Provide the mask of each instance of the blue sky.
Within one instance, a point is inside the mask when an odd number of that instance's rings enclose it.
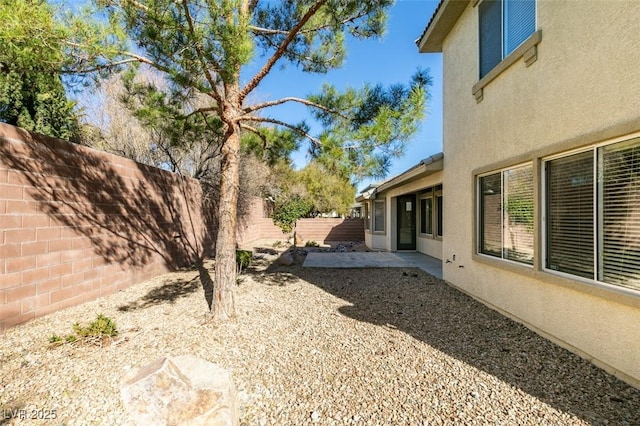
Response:
[[[303,96],[317,92],[323,82],[329,82],[339,88],[350,87],[360,88],[366,82],[373,84],[381,83],[385,85],[401,82],[408,82],[417,68],[429,69],[433,84],[430,89],[430,97],[427,116],[423,122],[420,130],[407,145],[404,156],[393,160],[388,177],[401,173],[417,163],[422,159],[442,151],[442,58],[440,54],[420,54],[414,42],[422,33],[439,2],[438,0],[397,0],[396,4],[390,9],[386,35],[381,40],[349,41],[346,61],[343,67],[323,75],[305,74],[291,66],[282,70],[276,69],[264,79],[258,88],[256,96],[261,100],[274,99],[285,96]],[[290,122],[297,122],[308,118],[306,108],[292,103],[271,111],[268,115],[286,118]],[[293,157],[296,166],[301,167],[307,162],[306,149],[303,149]],[[362,189],[372,181],[366,180],[358,184],[358,189]],[[260,58],[256,58],[256,62],[260,64]]]

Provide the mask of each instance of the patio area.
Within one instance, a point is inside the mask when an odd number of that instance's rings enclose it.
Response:
[[[438,278],[442,279],[442,261],[419,252],[332,252],[328,253],[324,252],[309,252],[304,262],[303,267],[321,268],[399,268],[416,267]]]

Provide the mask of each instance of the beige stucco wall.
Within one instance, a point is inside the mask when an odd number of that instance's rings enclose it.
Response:
[[[486,259],[475,254],[474,245],[474,175],[480,171],[487,171],[528,161],[538,164],[543,156],[640,131],[640,81],[638,67],[640,60],[640,1],[601,1],[569,2],[539,0],[538,5],[538,27],[542,32],[542,40],[538,46],[538,60],[527,68],[522,58],[485,87],[483,100],[477,104],[471,89],[478,80],[478,47],[477,9],[469,5],[443,44],[444,150],[446,163],[442,176],[445,188],[443,257],[457,260],[443,265],[444,278],[451,283],[637,386],[640,378],[640,295],[577,280],[560,278],[541,270],[541,252],[537,250],[535,267],[511,266],[504,261]],[[539,248],[541,231],[538,225],[535,230]]]
[[[408,194],[416,194],[417,198],[416,224],[419,228],[419,219],[420,215],[419,206],[419,191],[442,183],[442,170],[414,181],[377,194],[377,199],[385,199],[385,232],[381,233],[365,232],[365,242],[367,246],[373,249],[391,251],[397,251],[396,205],[398,196]],[[417,233],[416,245],[417,251],[427,254],[442,260],[442,240],[425,236],[421,236]]]

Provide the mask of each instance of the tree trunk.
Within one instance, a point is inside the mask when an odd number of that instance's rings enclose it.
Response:
[[[235,316],[234,295],[234,288],[236,281],[236,240],[237,204],[239,188],[240,135],[238,125],[229,127],[225,142],[222,149],[221,185],[218,209],[219,214],[216,250],[214,289],[212,311],[214,319],[223,321]]]

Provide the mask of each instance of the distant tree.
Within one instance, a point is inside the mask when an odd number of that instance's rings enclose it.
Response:
[[[222,135],[218,234],[217,238],[213,312],[216,318],[223,319],[234,315],[236,227],[239,186],[242,132],[255,133],[267,148],[273,141],[263,125],[285,129],[310,142],[314,155],[338,166],[341,172],[364,176],[381,172],[378,166],[402,151],[403,143],[415,130],[423,117],[429,79],[425,72],[419,72],[410,84],[394,86],[388,89],[377,86],[343,92],[327,84],[318,95],[305,98],[289,97],[274,100],[250,102],[251,95],[265,78],[279,66],[293,65],[305,72],[322,73],[341,66],[346,55],[345,42],[348,36],[359,38],[375,38],[383,35],[387,9],[393,0],[285,0],[276,2],[252,0],[98,0],[97,4],[106,15],[105,21],[114,25],[114,36],[121,30],[136,44],[136,48],[113,55],[117,40],[106,38],[106,47],[95,49],[95,36],[83,37],[83,33],[96,34],[85,20],[76,20],[73,26],[72,53],[87,72],[102,70],[129,62],[142,63],[164,74],[168,81],[169,95],[147,87],[143,113],[147,118],[171,122],[179,132],[205,130]],[[311,135],[306,123],[292,123],[266,115],[269,108],[287,103],[296,103],[310,108],[327,130],[318,136]],[[175,107],[195,93],[206,95],[208,103],[188,111]],[[245,75],[253,57],[264,61],[255,74]]]
[[[63,61],[63,42],[67,37],[66,29],[53,18],[53,10],[45,1],[35,0],[6,0],[0,2],[0,91],[0,121],[53,137],[77,141],[79,130],[78,120],[74,111],[74,103],[67,98],[60,72]]]
[[[297,173],[301,183],[305,186],[307,197],[312,204],[312,209],[318,213],[328,213],[335,212],[339,214],[347,214],[355,200],[356,189],[349,179],[337,174],[328,172],[322,165],[312,161],[304,168]]]
[[[297,220],[310,214],[313,208],[313,205],[310,199],[296,195],[284,197],[277,201],[273,215],[273,219],[274,223],[281,228],[283,232],[288,233],[294,230]]]

